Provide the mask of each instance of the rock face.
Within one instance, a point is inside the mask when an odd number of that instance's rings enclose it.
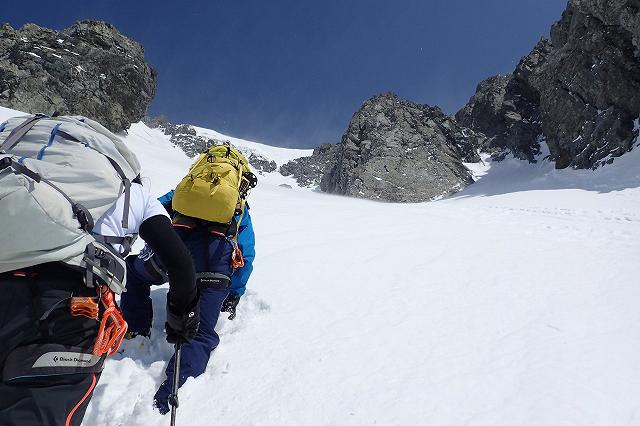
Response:
[[[194,157],[202,152],[208,147],[214,144],[223,144],[226,140],[215,139],[198,135],[196,129],[192,126],[188,124],[175,124],[170,122],[164,117],[160,117],[152,118],[146,117],[144,121],[149,127],[161,129],[166,135],[170,136],[170,142],[180,148],[190,157]],[[259,172],[266,173],[272,172],[277,169],[277,165],[274,160],[270,160],[254,152],[248,152],[240,147],[236,147],[241,150],[254,170]]]
[[[251,152],[247,158],[248,162],[250,163],[254,170],[265,173],[270,173],[276,171],[277,167],[276,162],[272,160],[268,160],[268,159],[253,152]]]
[[[281,166],[279,172],[285,176],[293,176],[300,186],[309,187],[319,185],[325,172],[333,167],[337,160],[339,152],[339,146],[334,144],[322,144],[321,146],[314,149],[312,156],[295,159]]]
[[[504,103],[506,92],[506,87],[512,76],[497,75],[489,78],[479,83],[476,89],[476,92],[469,102],[455,116],[459,124],[483,133],[489,138],[486,142],[492,142],[497,139],[503,139],[506,132],[506,126],[504,118]]]
[[[451,117],[446,115],[438,108],[418,104],[401,99],[390,92],[368,100],[354,115],[338,147],[338,157],[335,165],[326,171],[321,182],[321,189],[327,192],[365,198],[396,202],[416,202],[434,199],[457,191],[474,181],[462,161],[479,161],[475,147],[480,141],[473,131],[461,128]]]
[[[532,87],[531,78],[538,71],[544,63],[551,49],[550,43],[543,39],[536,46],[530,54],[522,59],[513,74],[505,76],[500,75],[487,79],[479,84],[475,94],[466,106],[456,114],[456,119],[461,125],[482,133],[487,137],[483,147],[484,151],[493,153],[496,159],[510,152],[517,158],[535,163],[535,158],[540,152],[540,142],[542,134],[542,123],[539,93]]]
[[[209,146],[216,142],[202,136],[198,136],[196,131],[191,125],[185,124],[175,124],[170,122],[164,117],[147,118],[143,121],[151,128],[157,128],[163,131],[164,134],[170,136],[170,142],[180,148],[190,157],[194,157],[205,150]]]
[[[571,0],[561,19],[552,28],[550,42],[543,40],[534,48],[533,52],[522,60],[512,75],[505,77],[494,77],[480,84],[476,93],[456,117],[460,123],[486,135],[488,144],[482,148],[492,152],[512,152],[516,157],[532,161],[539,150],[539,142],[544,140],[557,167],[595,168],[630,150],[638,137],[637,121],[640,114],[640,0]]]
[[[81,114],[98,121],[113,131],[127,130],[130,124],[141,120],[155,94],[156,82],[156,73],[145,61],[142,46],[122,35],[111,24],[95,21],[81,21],[60,33],[28,23],[17,31],[7,24],[0,27],[0,105],[32,113]]]
[[[532,82],[540,94],[544,133],[551,153],[559,168],[570,166],[578,168],[595,168],[605,159],[622,155],[630,149],[637,135],[633,123],[640,114],[640,58],[638,54],[637,37],[640,26],[639,13],[640,1],[612,0],[607,2],[593,0],[572,2],[564,13],[562,19],[552,28],[551,38],[554,48],[545,65]],[[624,16],[629,16],[634,7],[635,26]]]

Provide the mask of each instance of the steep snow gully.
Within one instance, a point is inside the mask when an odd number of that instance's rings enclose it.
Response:
[[[637,261],[640,253],[640,152],[638,148],[597,171],[554,170],[545,160],[534,165],[510,159],[473,171],[480,181],[452,197],[424,204],[388,204],[338,197],[296,187],[293,180],[274,173],[260,176],[260,183],[250,202],[257,235],[257,256],[253,275],[235,321],[221,320],[219,327],[222,341],[203,376],[188,381],[180,392],[179,425],[543,425],[640,425],[640,318]],[[163,370],[172,350],[163,335],[165,287],[153,290],[155,314],[152,341],[139,338],[124,343],[121,353],[109,360],[84,421],[88,425],[166,425],[169,419],[152,410],[152,395],[163,378]],[[168,143],[168,136],[137,123],[124,138],[141,159],[146,183],[158,196],[174,186],[192,161]],[[235,139],[240,148],[259,150],[280,163],[301,154]],[[0,108],[1,120],[15,112]]]

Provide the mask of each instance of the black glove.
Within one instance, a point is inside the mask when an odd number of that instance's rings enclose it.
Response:
[[[167,319],[165,326],[167,341],[172,344],[176,343],[178,339],[185,342],[190,343],[197,333],[200,320],[199,293],[190,305],[191,307],[187,309],[181,310],[175,307],[171,300],[170,293],[167,296]]]
[[[233,293],[229,293],[223,303],[221,308],[221,312],[227,312],[231,314],[228,317],[229,320],[233,320],[236,315],[236,308],[238,304],[240,299],[239,295]]]

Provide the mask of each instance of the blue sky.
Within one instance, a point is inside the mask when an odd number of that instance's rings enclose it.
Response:
[[[566,5],[564,0],[267,0],[186,1],[102,0],[98,2],[69,0],[61,2],[13,2],[3,9],[3,20],[17,28],[27,22],[62,30],[78,19],[100,19],[113,23],[122,33],[144,44],[147,59],[159,73],[157,95],[150,108],[151,115],[166,114],[172,121],[192,123],[232,135],[281,146],[312,147],[324,142],[338,142],[352,115],[365,99],[382,92],[391,91],[417,102],[440,106],[445,112],[453,113],[466,103],[479,81],[494,74],[511,72],[521,57],[528,53],[540,37],[548,35],[551,24],[559,18]]]

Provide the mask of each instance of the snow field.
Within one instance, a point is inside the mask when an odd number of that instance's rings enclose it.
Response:
[[[255,271],[235,322],[220,319],[221,342],[203,376],[189,381],[180,391],[179,424],[288,425],[461,425],[590,425],[639,424],[637,394],[640,389],[639,358],[640,315],[634,301],[639,297],[634,259],[639,255],[640,220],[637,210],[640,181],[629,166],[592,172],[556,171],[547,163],[528,165],[514,160],[493,165],[478,183],[452,198],[428,204],[396,205],[331,196],[311,191],[278,187],[278,175],[263,179],[252,195],[252,215],[258,238]],[[116,388],[105,387],[101,408],[91,411],[86,424],[161,425],[168,420],[151,411],[151,398],[172,349],[161,339],[163,289],[153,291],[159,316],[152,344],[138,351],[139,339],[127,343],[122,359],[109,361],[103,382],[124,382],[133,407],[122,404]],[[147,171],[153,183],[159,163]],[[637,154],[616,161],[638,161]]]
[[[512,160],[474,167],[480,181],[453,197],[432,203],[402,205],[343,198],[297,188],[288,189],[277,186],[291,180],[275,174],[262,176],[250,199],[257,237],[257,256],[248,294],[241,300],[237,319],[229,322],[223,313],[218,328],[222,339],[204,375],[188,381],[181,390],[177,425],[559,425],[640,425],[640,318],[637,261],[640,251],[640,149],[597,171],[556,170],[546,161],[534,165]],[[85,418],[85,425],[167,425],[169,420],[151,409],[152,398],[172,349],[163,336],[165,286],[152,290],[155,310],[153,340],[139,338],[123,343],[123,352],[109,360]],[[131,128],[127,141],[140,158],[148,184],[158,196],[176,185],[192,161],[168,144],[166,136],[139,123]]]

